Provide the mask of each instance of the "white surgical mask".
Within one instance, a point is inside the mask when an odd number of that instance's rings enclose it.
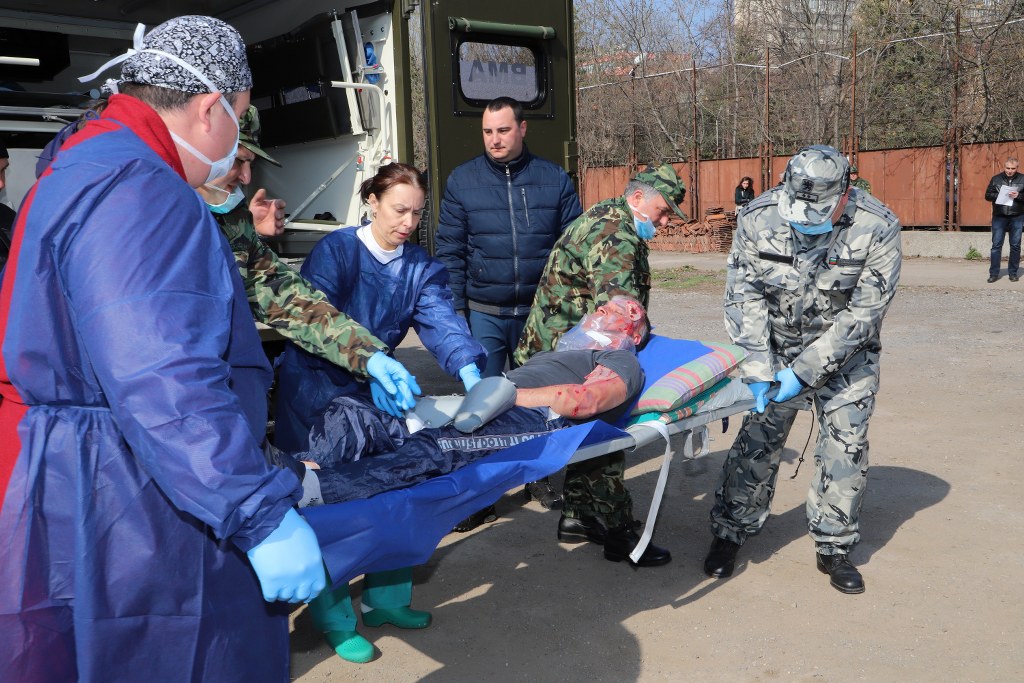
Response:
[[[209,174],[204,184],[208,184],[227,175],[230,171],[235,161],[239,144],[239,123],[225,97],[222,95],[219,100],[228,112],[236,128],[236,135],[234,145],[227,155],[213,162],[201,152],[174,132],[170,131],[171,136],[177,144],[184,148],[202,162],[210,166]]]
[[[159,55],[168,59],[190,72],[214,93],[220,91],[208,77],[193,66],[175,55],[159,50],[142,46],[146,27],[140,23],[136,28],[133,38],[133,47],[124,54],[110,60],[93,73],[79,78],[80,82],[89,82],[111,67],[122,62],[132,55],[141,52]],[[170,133],[175,142],[181,146],[202,162],[211,166],[205,184],[225,176],[232,168],[238,148],[240,131],[238,119],[225,97],[221,95],[220,100],[236,127],[236,138],[232,150],[224,157],[213,162],[193,146],[172,131]]]
[[[223,188],[208,184],[204,186],[209,189],[217,192],[226,194],[224,201],[218,204],[206,203],[211,212],[218,214],[225,214],[230,212],[240,204],[245,197],[243,192],[240,186],[236,185],[234,189],[229,192]]]

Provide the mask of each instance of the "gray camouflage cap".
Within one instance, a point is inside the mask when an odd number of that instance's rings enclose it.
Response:
[[[121,75],[124,82],[152,85],[192,94],[204,94],[210,92],[210,88],[185,68],[164,56],[145,51],[149,49],[164,52],[180,59],[200,72],[222,93],[242,92],[252,88],[252,77],[247,60],[245,44],[237,30],[221,20],[206,16],[191,15],[171,19],[154,28],[142,39],[142,50],[132,54],[123,62]]]
[[[835,210],[849,184],[849,162],[836,148],[824,145],[813,145],[801,149],[789,160],[783,179],[783,191],[779,200],[778,209],[780,216],[787,221],[804,225],[818,225],[827,221]]]

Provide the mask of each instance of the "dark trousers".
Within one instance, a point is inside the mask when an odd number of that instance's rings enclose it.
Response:
[[[511,358],[526,324],[526,316],[514,316],[492,315],[470,310],[469,315],[469,324],[473,335],[488,353],[485,367],[481,369],[481,377],[501,376],[508,360],[510,370],[518,366]]]
[[[992,244],[990,262],[990,276],[995,277],[999,275],[1004,238],[1009,234],[1009,252],[1008,275],[1019,275],[1022,234],[1024,230],[1024,214],[1016,216],[992,216]]]

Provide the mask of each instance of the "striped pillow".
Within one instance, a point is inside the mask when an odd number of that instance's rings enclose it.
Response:
[[[746,353],[741,347],[730,344],[717,344],[703,343],[708,350],[705,354],[681,365],[663,375],[645,390],[632,411],[632,415],[654,412],[668,412],[678,408],[727,376],[745,358]]]
[[[628,422],[628,426],[644,422],[659,421],[668,424],[687,418],[699,412],[711,400],[728,387],[732,380],[725,378],[672,411],[664,412],[651,412],[632,416]]]

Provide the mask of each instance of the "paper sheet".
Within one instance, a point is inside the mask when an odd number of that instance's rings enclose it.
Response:
[[[994,204],[997,204],[1007,206],[1011,206],[1015,199],[1009,196],[1009,192],[1019,192],[1021,188],[1014,185],[1004,185],[1006,184],[1000,186],[999,192]]]

